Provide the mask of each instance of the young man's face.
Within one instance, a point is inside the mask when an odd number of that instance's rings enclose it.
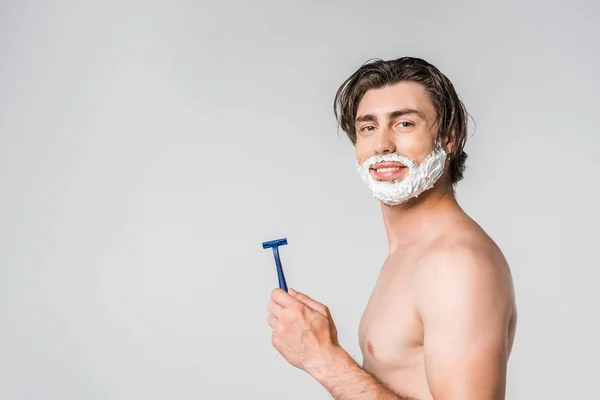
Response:
[[[436,140],[437,133],[436,112],[433,105],[427,96],[424,87],[415,82],[401,82],[381,89],[372,89],[366,92],[358,106],[355,123],[356,129],[356,148],[359,173],[376,198],[389,205],[396,205],[418,196],[424,191],[430,189],[440,177],[446,167],[446,154],[441,143]]]
[[[405,156],[420,164],[433,149],[438,125],[432,126],[436,116],[435,110],[422,85],[414,82],[401,82],[391,86],[367,91],[359,104],[355,120],[357,138],[356,143],[357,159],[360,164],[375,154],[397,153]],[[404,179],[408,170],[404,167],[394,171],[383,171],[379,173],[373,168],[369,173],[377,180],[383,180]]]

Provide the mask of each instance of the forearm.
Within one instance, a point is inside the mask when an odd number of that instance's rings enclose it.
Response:
[[[335,400],[412,400],[409,398],[398,395],[391,391],[378,381],[375,377],[364,370],[354,361],[350,355],[340,348],[328,366],[320,371],[311,372],[312,376],[329,391]]]

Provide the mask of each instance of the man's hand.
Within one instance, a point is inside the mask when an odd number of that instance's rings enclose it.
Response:
[[[337,330],[328,308],[324,305],[299,292],[289,288],[289,293],[281,289],[276,289],[272,291],[271,300],[268,304],[269,316],[269,325],[273,328],[272,341],[273,345],[290,364],[307,372],[326,388],[337,400],[373,399],[384,400],[398,400],[406,398],[398,396],[379,383],[373,376],[363,370],[338,343]]]
[[[334,362],[341,349],[339,344],[335,325],[327,307],[304,294],[289,288],[289,293],[277,288],[272,293],[268,306],[269,314],[268,321],[273,330],[272,337],[272,344],[287,361],[294,366],[303,370],[312,375],[322,373],[327,366]]]

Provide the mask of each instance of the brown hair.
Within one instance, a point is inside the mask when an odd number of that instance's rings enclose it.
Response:
[[[423,85],[431,100],[436,111],[436,122],[438,122],[438,139],[444,139],[453,134],[454,144],[452,151],[449,155],[450,163],[450,174],[453,185],[462,179],[467,155],[463,150],[467,137],[467,122],[468,114],[464,105],[457,94],[450,80],[434,66],[422,59],[411,57],[403,57],[398,59],[385,61],[378,59],[367,61],[342,84],[337,91],[334,102],[334,112],[339,125],[346,133],[354,146],[356,142],[356,132],[355,121],[357,108],[365,93],[371,89],[376,89],[403,81],[411,81]]]

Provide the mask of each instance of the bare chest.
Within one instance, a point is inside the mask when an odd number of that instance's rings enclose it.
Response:
[[[359,342],[363,357],[363,367],[372,372],[398,371],[417,368],[422,359],[423,329],[414,307],[412,291],[412,282],[413,270],[410,260],[388,260],[382,268],[371,296],[365,309],[359,325]]]

